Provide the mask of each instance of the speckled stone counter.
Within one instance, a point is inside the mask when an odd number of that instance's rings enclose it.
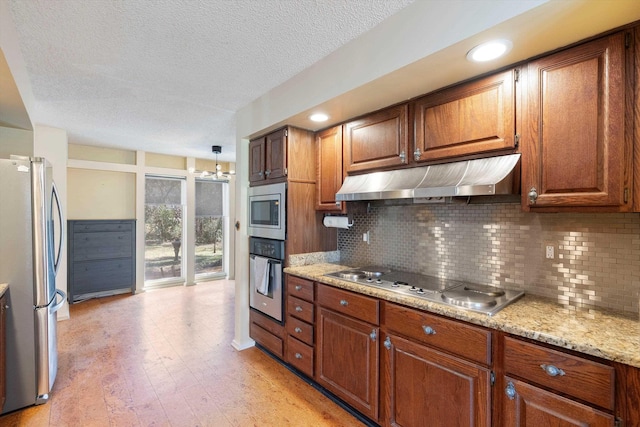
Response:
[[[0,299],[3,296],[8,289],[8,284],[2,283],[0,283]]]
[[[446,305],[394,293],[386,290],[324,276],[324,274],[351,268],[345,265],[321,263],[310,265],[284,268],[284,272],[305,278],[412,307],[439,314],[550,344],[640,368],[640,322],[636,316],[630,316],[620,313],[591,309],[587,310],[571,309],[560,305],[548,299],[530,295],[526,295],[503,309],[493,316],[489,316]]]

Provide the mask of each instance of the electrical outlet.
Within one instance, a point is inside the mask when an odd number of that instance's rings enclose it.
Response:
[[[547,245],[546,248],[546,258],[549,259],[554,259],[555,255],[554,254],[554,246],[552,245]]]

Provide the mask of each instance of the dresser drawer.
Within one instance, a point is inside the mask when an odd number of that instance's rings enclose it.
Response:
[[[464,358],[486,365],[491,365],[491,331],[465,323],[429,314],[410,308],[388,303],[384,304],[384,320],[387,330],[397,333]]]
[[[309,323],[313,323],[314,317],[314,307],[312,303],[308,302],[292,296],[287,296],[287,313],[290,315]]]
[[[126,222],[110,222],[92,221],[90,222],[76,221],[73,226],[73,233],[82,233],[87,232],[91,233],[98,232],[108,232],[125,231],[129,232],[133,229],[133,225],[130,221]]]
[[[520,377],[529,381],[569,395],[609,410],[613,410],[615,393],[614,386],[614,368],[600,363],[506,336],[504,350],[504,369],[507,374]]]
[[[73,237],[74,261],[80,261],[100,259],[117,258],[131,257],[133,249],[132,232],[97,232],[95,233],[76,233]]]
[[[289,336],[287,340],[286,361],[310,377],[313,377],[314,368],[313,351],[313,347],[310,346],[290,336]]]
[[[313,326],[310,324],[289,315],[286,322],[286,329],[288,334],[306,343],[306,344],[313,345],[313,339],[314,335]]]
[[[379,325],[379,301],[374,298],[358,294],[329,286],[318,284],[318,291],[317,298],[318,304],[333,311],[338,312],[374,325]]]
[[[135,284],[134,268],[130,259],[122,259],[118,260],[106,260],[75,262],[71,265],[72,271],[71,277],[74,294],[93,292],[99,292],[118,289],[132,288]]]
[[[295,276],[287,275],[287,295],[293,296],[310,302],[314,302],[314,282],[309,280],[303,279]]]

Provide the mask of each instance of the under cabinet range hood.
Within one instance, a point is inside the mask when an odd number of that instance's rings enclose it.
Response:
[[[370,173],[361,175],[347,176],[341,188],[336,194],[336,201],[364,201],[393,199],[486,196],[513,194],[513,185],[514,171],[520,159],[520,154],[507,155],[413,168]]]

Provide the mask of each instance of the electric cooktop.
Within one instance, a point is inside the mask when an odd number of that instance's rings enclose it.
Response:
[[[325,276],[341,279],[346,281],[388,290],[396,293],[415,297],[438,303],[459,307],[468,310],[493,315],[506,306],[524,295],[524,291],[510,290],[489,286],[445,279],[393,270],[384,267],[372,266],[345,270],[327,274]]]

